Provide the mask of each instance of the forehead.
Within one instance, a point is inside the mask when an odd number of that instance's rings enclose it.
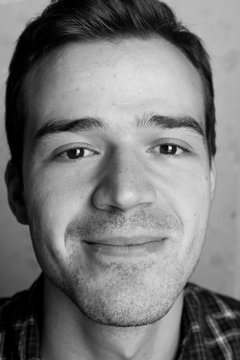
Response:
[[[25,106],[27,111],[28,127],[37,129],[39,123],[46,121],[51,118],[77,118],[81,116],[99,116],[107,118],[111,111],[123,114],[125,113],[139,115],[143,112],[160,111],[162,115],[167,114],[192,116],[204,124],[204,102],[203,87],[200,75],[194,67],[180,50],[162,38],[153,38],[148,40],[132,39],[111,42],[105,41],[82,43],[71,43],[50,53],[35,65],[27,76],[25,83],[25,91],[26,99]]]

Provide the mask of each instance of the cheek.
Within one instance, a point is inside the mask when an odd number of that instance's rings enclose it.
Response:
[[[207,218],[210,201],[210,174],[206,163],[194,162],[192,161],[178,167],[174,165],[170,168],[166,168],[164,172],[162,171],[155,175],[155,188],[157,189],[158,197],[158,206],[161,207],[166,202],[171,209],[182,219],[185,225],[189,225],[189,222],[193,224],[198,220]]]
[[[52,176],[35,176],[33,181],[29,180],[26,195],[26,200],[31,236],[35,253],[41,268],[51,277],[51,274],[55,274],[54,277],[63,278],[64,265],[69,256],[68,250],[65,243],[65,232],[68,225],[75,218],[80,218],[85,213],[87,204],[87,188],[79,189],[73,181],[63,176],[57,178]]]
[[[161,207],[166,201],[170,209],[172,209],[181,220],[184,226],[184,237],[188,243],[194,240],[195,237],[199,235],[202,239],[202,234],[206,229],[210,203],[210,173],[206,162],[194,161],[178,166],[173,166],[165,171],[164,178],[161,174],[158,178],[155,185],[158,190],[158,207]]]
[[[181,191],[181,197],[179,197],[179,212],[184,225],[184,237],[181,250],[179,256],[182,257],[187,254],[189,257],[189,261],[194,258],[194,263],[200,255],[204,243],[209,213],[210,203],[210,184],[209,177],[198,172],[187,175],[184,182],[184,185],[179,188],[179,194]]]
[[[197,223],[205,225],[208,218],[209,211],[210,205],[210,184],[209,177],[202,174],[192,174],[190,178],[189,174],[189,180],[186,184],[185,188],[183,191],[185,201],[188,212],[188,216],[193,220],[193,225],[195,222]]]
[[[89,201],[90,192],[87,186],[80,186],[80,181],[73,177],[61,175],[56,177],[51,173],[47,174],[43,174],[39,176],[29,177],[26,195],[26,201],[29,220],[33,238],[33,241],[41,242],[41,246],[46,246],[64,248],[64,233],[69,223],[76,218],[81,218],[84,214],[88,205]]]

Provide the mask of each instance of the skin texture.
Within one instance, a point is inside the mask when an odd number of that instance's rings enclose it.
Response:
[[[191,118],[204,130],[204,98],[202,82],[197,71],[179,50],[161,38],[144,40],[133,39],[115,42],[103,42],[80,44],[74,43],[57,50],[44,58],[29,73],[25,82],[27,113],[27,123],[24,142],[23,171],[23,190],[14,205],[14,211],[20,222],[29,224],[36,255],[46,277],[45,290],[44,350],[46,355],[59,356],[47,342],[46,331],[52,340],[65,332],[71,340],[65,347],[65,357],[74,359],[80,349],[84,348],[89,359],[102,352],[102,358],[143,358],[146,352],[150,360],[161,354],[163,359],[173,359],[177,347],[182,307],[182,290],[198,261],[204,241],[210,204],[214,189],[215,179],[214,164],[210,166],[204,137],[190,126],[167,128],[160,123],[164,117],[174,124],[176,119]],[[43,127],[50,122],[54,124],[63,121],[68,124],[75,120],[92,117],[102,123],[101,127],[53,133],[43,136]],[[146,126],[147,120],[152,119],[158,115],[158,125],[153,121]],[[95,340],[86,338],[89,333],[96,334]],[[72,349],[70,357],[67,347]],[[65,330],[59,325],[65,323]]]

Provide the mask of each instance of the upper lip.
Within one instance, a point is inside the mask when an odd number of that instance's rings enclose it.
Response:
[[[165,237],[161,236],[139,236],[127,237],[119,236],[117,237],[113,237],[109,238],[90,240],[85,240],[85,242],[91,245],[95,245],[97,244],[101,245],[116,246],[134,246],[141,245],[152,242],[156,242],[159,241],[164,240]]]

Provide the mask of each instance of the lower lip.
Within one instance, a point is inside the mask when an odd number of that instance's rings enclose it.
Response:
[[[102,255],[120,257],[129,257],[142,256],[146,256],[147,253],[155,253],[162,249],[164,239],[162,239],[158,241],[154,241],[142,244],[125,246],[118,246],[102,244],[94,243],[85,243],[87,247],[88,250],[98,255]]]

